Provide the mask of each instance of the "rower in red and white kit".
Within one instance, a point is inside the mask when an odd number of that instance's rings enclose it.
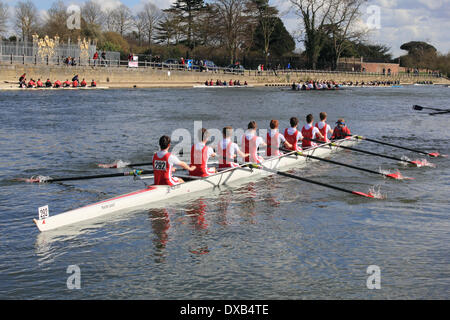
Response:
[[[303,137],[302,133],[297,129],[299,121],[297,117],[293,117],[290,119],[290,123],[291,127],[286,129],[285,128],[285,133],[284,135],[286,139],[291,146],[287,149],[294,151],[302,151],[302,150],[298,145],[298,141],[302,141]]]
[[[168,152],[171,145],[171,140],[169,136],[164,136],[160,138],[159,143],[161,150],[154,154],[153,158],[154,178],[154,185],[169,185],[171,186],[185,182],[181,178],[177,178],[172,176],[172,174],[175,170],[174,166],[177,165],[189,171],[195,170],[195,167],[189,167],[185,162],[181,161],[175,156]]]
[[[318,128],[320,132],[325,139],[321,140],[322,139],[318,139],[323,142],[329,142],[328,135],[328,133],[333,133],[333,131],[330,126],[326,122],[327,118],[327,114],[326,112],[322,112],[321,111],[320,116],[321,121],[318,123],[316,123],[316,128]]]
[[[280,133],[279,132],[279,121],[277,120],[271,120],[270,125],[270,130],[267,134],[267,147],[266,154],[268,157],[279,156],[283,154],[280,151],[280,147],[284,145],[285,146],[290,149],[293,146],[286,140],[285,136]]]
[[[248,125],[248,129],[242,138],[242,151],[247,154],[249,154],[249,156],[245,158],[245,162],[262,163],[264,159],[258,155],[258,148],[261,146],[267,146],[262,137],[256,136],[257,125],[256,121],[251,121]]]
[[[310,115],[307,115],[306,120],[307,124],[302,128],[302,136],[303,134],[302,147],[305,148],[309,148],[317,146],[317,144],[310,140],[316,140],[316,138],[321,139],[319,140],[324,141],[325,137],[320,133],[319,129],[313,126],[313,124],[314,118],[312,114],[308,114]]]
[[[213,168],[208,168],[208,162],[211,157],[216,157],[214,150],[210,147],[206,145],[210,137],[208,130],[203,128],[199,132],[198,137],[201,142],[192,145],[191,152],[191,166],[196,166],[196,169],[190,172],[190,176],[205,177],[215,174],[217,169]]]
[[[219,169],[225,169],[234,168],[240,165],[234,162],[234,161],[237,156],[238,155],[243,158],[250,156],[244,153],[239,149],[238,145],[231,140],[233,136],[233,127],[228,126],[223,129],[223,139],[218,145]]]

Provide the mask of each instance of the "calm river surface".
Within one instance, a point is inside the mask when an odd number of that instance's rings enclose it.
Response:
[[[386,200],[366,200],[332,190],[276,176],[191,196],[176,202],[168,201],[152,209],[115,215],[76,227],[40,234],[32,221],[37,215],[37,208],[48,204],[52,215],[141,188],[143,183],[129,178],[121,178],[42,185],[13,182],[14,178],[40,174],[54,177],[111,173],[95,165],[120,159],[137,162],[150,160],[160,137],[180,127],[193,131],[194,120],[201,120],[206,128],[222,128],[225,124],[244,129],[250,120],[258,121],[260,128],[267,129],[270,119],[279,119],[283,131],[292,115],[303,119],[309,113],[328,112],[330,124],[343,116],[354,133],[416,148],[450,154],[450,115],[431,116],[412,110],[412,104],[449,108],[450,89],[441,87],[406,87],[401,88],[364,88],[335,92],[287,92],[275,87],[231,90],[176,89],[33,92],[0,92],[0,299],[354,299],[449,299],[450,285],[450,160],[442,158],[430,160],[437,168],[405,168],[392,161],[349,152],[336,153],[332,159],[375,170],[399,168],[404,175],[416,178],[412,181],[389,181],[380,177],[324,163],[316,163],[294,172],[305,177],[364,192],[375,186],[388,196]],[[421,155],[364,142],[358,148],[421,160]],[[367,290],[367,267],[375,264],[381,268],[381,290]],[[69,265],[78,265],[81,272],[81,290],[69,290],[66,285]]]

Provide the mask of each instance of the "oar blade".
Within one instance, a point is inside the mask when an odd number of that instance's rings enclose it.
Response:
[[[422,111],[424,108],[423,107],[418,105],[414,105],[413,108],[415,110]]]
[[[361,192],[355,191],[352,192],[352,193],[359,196],[369,198],[375,198],[373,194],[366,194]]]

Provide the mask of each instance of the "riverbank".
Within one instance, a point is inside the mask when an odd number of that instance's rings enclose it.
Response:
[[[346,82],[365,82],[378,81],[382,82],[391,81],[399,81],[403,85],[427,81],[431,81],[436,84],[450,85],[449,79],[421,75],[416,77],[405,75],[398,75],[386,76],[375,74],[369,74],[338,72],[306,71],[282,71],[259,73],[255,71],[246,71],[242,74],[238,74],[218,72],[201,72],[178,70],[144,68],[94,67],[86,66],[80,67],[29,65],[0,65],[0,87],[5,88],[15,84],[20,76],[26,72],[27,78],[40,79],[44,81],[48,78],[52,80],[58,79],[62,81],[70,79],[77,73],[80,79],[85,79],[88,83],[94,78],[99,86],[114,88],[150,88],[191,87],[211,80],[215,82],[218,78],[223,81],[238,80],[242,83],[246,82],[254,86],[263,86],[277,84],[291,85],[293,81],[297,83],[312,80],[320,81],[325,80],[331,80],[339,83]]]

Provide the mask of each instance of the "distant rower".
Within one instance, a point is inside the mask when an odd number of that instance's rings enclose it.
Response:
[[[208,168],[208,162],[211,157],[216,157],[214,150],[210,147],[206,145],[210,137],[209,132],[204,128],[199,131],[199,140],[202,141],[191,146],[191,166],[195,166],[197,168],[189,173],[191,176],[204,177],[215,174],[216,172],[215,168]]]
[[[189,167],[185,162],[181,161],[175,156],[168,152],[171,145],[171,140],[169,136],[164,136],[160,138],[159,143],[161,150],[154,154],[153,158],[154,178],[154,185],[169,185],[171,186],[185,182],[181,179],[172,176],[172,172],[175,171],[174,165],[182,167],[186,170],[191,171],[195,170],[195,167]]]
[[[243,158],[250,156],[244,153],[239,149],[238,145],[231,140],[233,136],[233,127],[228,126],[223,129],[223,140],[219,143],[218,148],[219,165],[219,169],[225,169],[237,167],[240,165],[236,163],[235,164],[235,160],[238,155]]]

